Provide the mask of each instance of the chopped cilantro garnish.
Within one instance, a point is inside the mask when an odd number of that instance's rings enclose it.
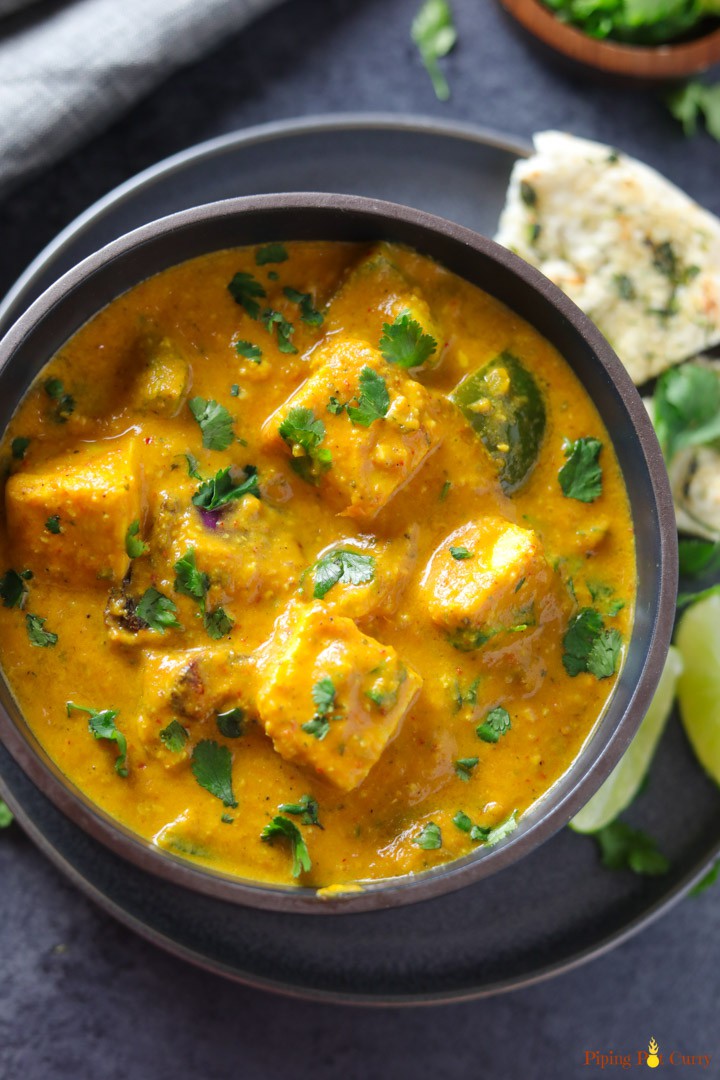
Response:
[[[51,533],[57,535],[61,533],[60,520],[60,515],[53,515],[46,520],[45,525],[46,530]]]
[[[635,299],[637,295],[633,281],[627,274],[615,274],[613,278],[614,284],[621,299],[630,301]]]
[[[300,817],[302,824],[315,826],[323,830],[323,827],[319,820],[319,806],[316,800],[308,794],[304,794],[296,804],[282,804],[277,808],[284,813]]]
[[[7,608],[23,608],[28,592],[23,576],[14,570],[9,568],[0,580],[0,598],[2,598],[3,606]]]
[[[335,549],[321,556],[312,569],[314,580],[313,598],[321,600],[336,583],[355,585],[365,584],[373,580],[375,572],[375,557],[344,549]]]
[[[450,480],[446,480],[443,484],[439,497],[439,502],[444,502],[448,495],[452,486],[452,482]]]
[[[142,541],[139,537],[139,533],[140,529],[139,520],[134,520],[127,528],[125,542],[126,553],[130,559],[138,558],[148,551],[148,544]]]
[[[512,832],[517,828],[517,811],[513,811],[506,819],[491,827],[477,825],[473,825],[470,834],[471,840],[484,843],[489,846],[493,846]]]
[[[168,750],[174,753],[178,753],[182,751],[187,743],[188,739],[188,731],[174,718],[167,726],[159,732],[159,738]]]
[[[422,326],[406,312],[397,317],[392,324],[385,323],[379,345],[383,357],[389,362],[406,369],[421,366],[436,351],[437,343],[434,338],[424,332]]]
[[[343,412],[345,406],[334,394],[330,398],[326,407],[328,412],[329,412],[333,415],[338,415]]]
[[[473,771],[477,765],[479,760],[477,757],[456,759],[454,763],[454,770],[459,779],[465,782],[469,782]]]
[[[240,738],[244,734],[245,722],[245,713],[243,709],[239,707],[238,707],[216,714],[216,721],[218,729],[223,736],[230,739]]]
[[[473,554],[464,546],[451,546],[448,548],[453,559],[460,561],[467,560],[473,557]]]
[[[206,631],[211,638],[218,640],[230,633],[235,621],[231,615],[225,611],[223,607],[219,606],[211,610],[203,613],[203,623]]]
[[[298,350],[292,343],[290,339],[294,332],[294,326],[283,316],[281,312],[271,309],[267,309],[261,314],[262,321],[269,333],[276,332],[278,348],[280,352],[290,354],[295,354]]]
[[[663,373],[657,382],[653,398],[654,422],[657,434],[667,462],[681,449],[713,442],[720,437],[720,378],[714,370],[695,363],[688,363]]]
[[[240,396],[240,389],[239,384],[232,384],[230,390],[231,396],[236,397]]]
[[[598,843],[603,865],[612,870],[630,869],[637,874],[655,876],[666,874],[670,867],[668,860],[658,849],[655,841],[646,834],[629,826],[623,822],[616,820],[592,834]]]
[[[197,744],[193,751],[191,768],[194,776],[199,785],[221,801],[227,808],[236,808],[238,804],[235,798],[232,785],[232,756],[228,748],[212,740],[206,739]]]
[[[80,706],[69,701],[66,704],[67,716],[71,715],[72,711],[77,711],[87,714],[89,718],[88,725],[89,730],[95,739],[115,742],[117,749],[117,757],[115,763],[115,770],[119,776],[124,778],[128,776],[127,757],[127,742],[125,737],[116,726],[115,719],[118,714],[118,710],[107,709],[101,710]]]
[[[237,272],[226,287],[237,304],[242,307],[251,318],[257,319],[260,311],[259,299],[267,297],[266,289],[252,274],[244,272]]]
[[[65,423],[75,408],[75,402],[73,397],[69,394],[65,392],[62,381],[56,378],[50,378],[45,382],[44,387],[46,394],[56,403],[53,414],[53,418],[60,423]]]
[[[362,368],[359,378],[359,392],[357,398],[357,406],[348,404],[346,408],[347,414],[353,423],[368,427],[376,420],[384,418],[389,410],[390,402],[386,380],[367,365]]]
[[[499,738],[507,733],[512,727],[510,716],[505,708],[498,706],[488,712],[484,720],[476,729],[476,733],[481,740],[490,743],[494,743],[498,742]]]
[[[285,287],[283,291],[286,298],[299,305],[301,320],[307,324],[316,327],[322,325],[323,321],[323,316],[321,312],[314,307],[311,294],[301,292],[291,287]]]
[[[261,266],[271,263],[281,263],[285,261],[289,258],[287,250],[284,244],[276,242],[266,244],[256,249],[255,258],[256,265]]]
[[[202,444],[204,448],[221,451],[227,449],[232,443],[234,438],[233,425],[233,418],[226,408],[213,400],[207,400],[200,397],[194,397],[188,403],[191,412],[200,427],[202,434]]]
[[[435,822],[430,822],[424,826],[418,835],[413,839],[413,843],[424,850],[433,850],[442,848],[442,836],[440,827]]]
[[[316,709],[315,714],[312,719],[302,725],[302,730],[320,740],[324,739],[328,733],[333,712],[335,706],[336,690],[331,678],[325,676],[315,684],[312,690],[312,696]]]
[[[226,824],[230,824],[234,823],[234,818],[226,812],[222,814],[220,819],[222,823]]]
[[[298,878],[303,871],[308,872],[311,868],[311,861],[307,847],[300,831],[294,823],[285,817],[278,815],[262,830],[261,839],[271,844],[277,839],[284,839],[289,843],[293,860],[292,871],[292,876]]]
[[[235,348],[238,355],[251,360],[257,364],[261,364],[262,351],[259,346],[246,340],[238,340],[235,344]]]
[[[193,504],[202,510],[214,511],[231,502],[242,498],[246,495],[252,495],[260,499],[259,482],[256,467],[248,465],[244,467],[244,478],[239,481],[234,480],[231,475],[232,465],[218,471],[214,478],[203,481],[192,499]]]
[[[412,39],[418,49],[424,65],[431,79],[437,99],[444,101],[449,99],[450,91],[447,81],[439,67],[438,60],[446,56],[453,48],[457,39],[457,35],[450,6],[447,0],[425,0],[413,20],[411,28]]]
[[[26,437],[18,436],[12,440],[11,449],[12,457],[17,460],[22,460],[29,445],[30,445],[31,439]]]
[[[592,502],[600,496],[602,489],[602,471],[598,461],[603,444],[593,437],[582,437],[574,442],[567,442],[565,446],[565,454],[568,459],[558,472],[559,483],[565,496],[586,503]]]
[[[306,482],[317,483],[319,476],[331,466],[331,451],[320,445],[325,437],[325,425],[321,419],[316,419],[312,410],[301,407],[293,407],[278,428],[281,438],[292,448],[292,467]]]
[[[209,585],[209,578],[207,574],[198,570],[196,565],[194,548],[190,548],[174,565],[175,574],[174,589],[178,592],[188,596],[200,602],[204,601]]]
[[[466,833],[470,833],[473,825],[471,818],[463,811],[459,810],[453,817],[453,822],[458,829]]]
[[[605,630],[602,615],[595,608],[583,608],[571,620],[563,639],[564,653],[562,659],[566,671],[572,678],[583,672],[588,672],[599,679],[611,676],[616,672],[623,638],[617,629]]]
[[[188,475],[193,478],[200,480],[203,479],[198,470],[199,464],[197,458],[189,452],[184,455],[187,461]]]
[[[26,614],[26,627],[28,636],[31,644],[38,647],[54,647],[58,640],[58,635],[49,631],[43,629],[46,619],[36,615]]]
[[[166,628],[180,628],[181,624],[175,618],[177,607],[173,601],[153,587],[149,587],[145,592],[138,603],[134,614],[152,629],[164,634]]]

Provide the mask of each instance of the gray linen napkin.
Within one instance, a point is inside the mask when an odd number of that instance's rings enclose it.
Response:
[[[78,0],[60,7],[19,0],[0,0],[0,16],[25,6],[32,21],[17,26],[17,16],[7,21],[5,37],[0,37],[0,196],[22,178],[48,165],[107,124],[177,68],[202,54],[262,13],[278,4],[281,0]],[[0,17],[0,36],[5,21]]]

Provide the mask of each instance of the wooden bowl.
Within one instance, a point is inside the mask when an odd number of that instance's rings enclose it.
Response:
[[[499,0],[503,7],[524,29],[544,45],[574,63],[590,67],[600,72],[625,79],[666,81],[683,79],[704,71],[720,61],[720,28],[693,39],[674,44],[655,46],[628,45],[605,39],[594,39],[578,29],[563,22],[539,0]]]

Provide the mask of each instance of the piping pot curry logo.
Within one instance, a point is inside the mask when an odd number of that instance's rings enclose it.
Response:
[[[710,1054],[687,1053],[674,1049],[668,1053],[662,1052],[656,1037],[652,1036],[648,1043],[648,1049],[625,1052],[592,1050],[585,1050],[583,1065],[598,1067],[602,1070],[615,1068],[628,1069],[637,1067],[655,1069],[662,1066],[671,1067],[709,1069],[712,1058]]]

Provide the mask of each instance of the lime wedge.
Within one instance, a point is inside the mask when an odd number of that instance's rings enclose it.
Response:
[[[684,662],[684,670],[678,684],[678,694],[682,722],[697,759],[710,776],[720,785],[720,596],[712,595],[690,607],[681,620],[676,639]]]
[[[668,720],[673,704],[677,682],[684,666],[677,648],[671,647],[655,694],[639,730],[619,763],[598,791],[580,812],[570,821],[570,828],[581,833],[595,832],[612,822],[633,800],[645,777],[658,742]]]

